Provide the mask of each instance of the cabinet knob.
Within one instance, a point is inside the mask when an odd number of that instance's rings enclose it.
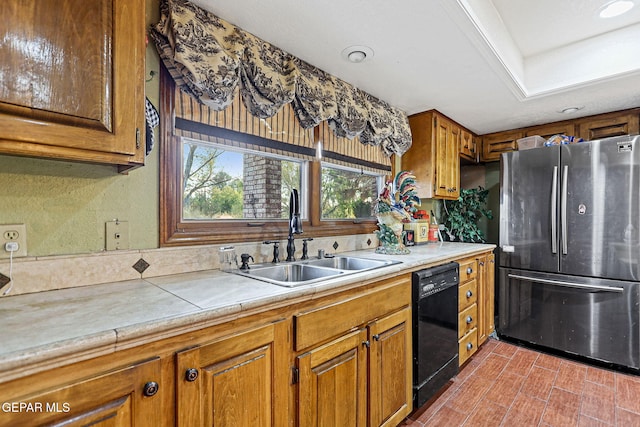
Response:
[[[194,381],[198,378],[199,374],[198,370],[194,368],[189,368],[191,369],[187,369],[185,373],[185,380],[189,382],[193,382]]]
[[[472,316],[467,316],[466,321],[467,325],[468,324],[472,323],[473,319]]]
[[[145,384],[143,388],[143,392],[144,396],[149,397],[153,396],[158,392],[159,386],[157,382],[151,381]]]
[[[364,341],[362,343],[365,347],[369,348],[370,346],[370,341],[368,340]]]
[[[468,343],[466,346],[467,350],[469,350],[473,349],[473,345],[472,343]]]
[[[468,290],[466,294],[467,299],[468,298],[470,298],[474,295],[473,294],[471,290]]]
[[[380,335],[379,334],[375,334],[374,336],[373,334],[373,338],[377,341],[381,340],[380,339]]]
[[[468,267],[466,271],[467,274],[471,274],[473,273],[473,269],[472,267]]]

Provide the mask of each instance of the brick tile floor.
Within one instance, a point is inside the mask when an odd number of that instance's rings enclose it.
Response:
[[[502,341],[490,339],[437,396],[403,422],[402,426],[453,427],[457,426],[508,427],[516,426],[557,427],[589,427],[593,426],[640,427],[640,377],[591,366],[567,359],[542,353]]]

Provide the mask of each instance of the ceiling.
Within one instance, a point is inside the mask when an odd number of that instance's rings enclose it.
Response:
[[[430,109],[436,109],[478,134],[482,134],[640,106],[640,0],[630,12],[619,17],[604,19],[598,17],[598,11],[608,0],[377,0],[327,0],[320,2],[309,0],[191,0],[197,4],[243,29],[411,114]],[[360,63],[351,63],[342,56],[343,49],[354,45],[370,47],[374,53]],[[568,114],[560,112],[567,107],[578,107],[579,111]]]

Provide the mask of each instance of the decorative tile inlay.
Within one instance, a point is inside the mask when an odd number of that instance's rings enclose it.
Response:
[[[146,262],[143,258],[140,258],[132,267],[141,274],[150,266],[150,264]]]
[[[1,288],[8,284],[11,280],[10,278],[6,276],[1,273],[0,274],[0,288]]]
[[[372,242],[371,239],[368,239],[366,242],[368,246],[371,246]]]
[[[334,250],[338,250],[336,249],[340,246],[339,245],[337,241],[334,241],[333,246]]]

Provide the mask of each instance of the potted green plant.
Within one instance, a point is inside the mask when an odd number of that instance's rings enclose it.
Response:
[[[485,237],[482,231],[478,226],[478,222],[482,216],[493,219],[493,215],[491,210],[486,209],[488,195],[489,191],[480,186],[473,189],[461,189],[459,198],[455,200],[443,202],[445,213],[445,219],[444,224],[450,241],[485,243]]]

